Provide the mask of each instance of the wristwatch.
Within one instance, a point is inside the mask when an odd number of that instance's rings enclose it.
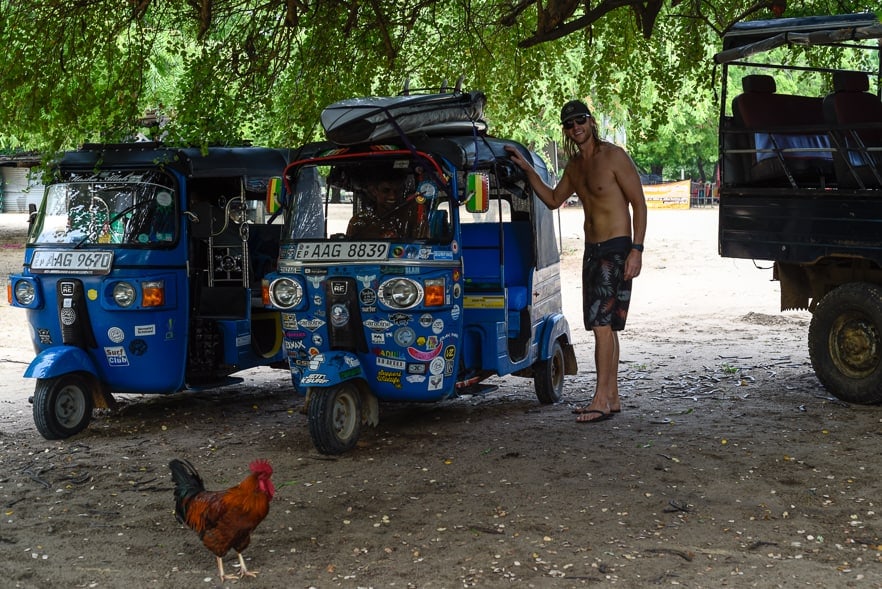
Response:
[[[639,252],[643,252],[644,248],[643,244],[633,243],[631,247],[631,248],[636,250]]]

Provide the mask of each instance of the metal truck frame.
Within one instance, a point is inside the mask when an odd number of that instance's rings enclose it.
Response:
[[[724,35],[723,50],[713,58],[721,67],[719,253],[723,257],[774,261],[773,277],[780,282],[781,310],[806,309],[813,312],[807,341],[812,365],[821,383],[836,397],[852,403],[882,403],[882,115],[879,50],[882,26],[874,13],[741,22]]]

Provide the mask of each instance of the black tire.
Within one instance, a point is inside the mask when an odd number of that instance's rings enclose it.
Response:
[[[91,418],[93,403],[90,379],[78,373],[72,373],[49,379],[38,379],[34,394],[33,407],[34,421],[37,429],[43,437],[50,440],[67,438],[80,432],[87,427]]]
[[[354,448],[360,436],[362,423],[361,397],[355,383],[349,381],[330,388],[312,388],[308,394],[308,422],[310,435],[316,448],[320,453],[330,455],[342,454]]]
[[[552,343],[551,355],[548,359],[535,362],[533,366],[535,392],[541,404],[552,404],[562,401],[565,369],[563,350],[558,339]]]
[[[814,311],[809,328],[808,344],[811,362],[817,377],[829,392],[843,401],[859,404],[874,404],[882,402],[882,288],[866,283],[849,283],[836,288],[822,298]]]

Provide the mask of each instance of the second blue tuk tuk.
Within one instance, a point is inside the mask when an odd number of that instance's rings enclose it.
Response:
[[[295,387],[305,398],[310,434],[316,448],[324,454],[340,454],[354,448],[364,425],[378,424],[380,402],[433,402],[487,390],[484,380],[497,374],[532,378],[540,403],[555,403],[562,399],[564,376],[578,371],[568,323],[562,311],[560,261],[553,214],[533,192],[522,171],[511,162],[504,147],[518,148],[547,177],[543,160],[518,143],[488,135],[475,125],[441,124],[366,142],[308,144],[294,154],[284,173],[286,218],[277,272],[264,278],[270,307],[280,310],[287,354]],[[397,202],[382,209],[372,185],[384,181],[394,186]]]

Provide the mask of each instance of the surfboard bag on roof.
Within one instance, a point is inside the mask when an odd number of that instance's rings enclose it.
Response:
[[[397,139],[401,133],[434,132],[462,133],[475,127],[482,131],[487,129],[483,119],[486,96],[480,91],[433,94],[407,95],[391,97],[368,97],[348,99],[331,104],[322,111],[321,122],[328,140],[341,145],[352,145],[360,143],[370,143],[388,139]]]

